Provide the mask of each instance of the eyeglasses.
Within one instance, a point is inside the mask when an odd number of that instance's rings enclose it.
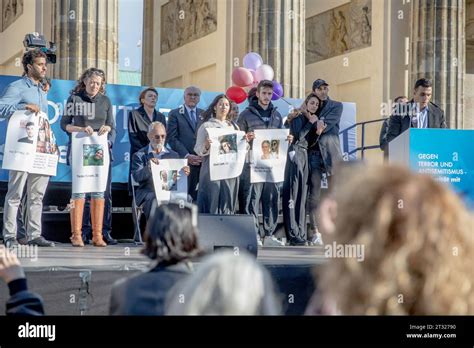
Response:
[[[186,95],[190,97],[198,97],[201,95],[198,93],[187,93]]]
[[[163,139],[167,136],[165,134],[163,135],[155,135],[154,138],[155,139],[159,140],[157,139]]]

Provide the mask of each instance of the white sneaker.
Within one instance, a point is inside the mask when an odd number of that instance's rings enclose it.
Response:
[[[284,242],[280,240],[273,236],[266,236],[264,239],[263,245],[265,246],[276,247],[281,246],[285,246]]]
[[[259,247],[260,245],[260,247],[264,245],[263,244],[262,241],[260,237],[257,237],[257,242]]]
[[[316,232],[313,236],[311,240],[311,245],[316,246],[323,246],[324,243],[323,242],[321,233],[317,232]]]

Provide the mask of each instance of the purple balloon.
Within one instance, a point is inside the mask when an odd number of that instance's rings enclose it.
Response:
[[[263,64],[263,60],[261,56],[257,53],[253,52],[250,52],[244,56],[243,60],[243,64],[245,68],[255,70]]]
[[[272,100],[277,100],[283,97],[283,88],[281,84],[276,81],[273,81],[273,91]]]

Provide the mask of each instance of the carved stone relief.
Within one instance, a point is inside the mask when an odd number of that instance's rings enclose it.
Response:
[[[310,64],[336,56],[354,50],[370,46],[371,45],[372,17],[372,0],[354,0],[349,3],[317,15],[306,19],[306,64]]]
[[[171,0],[161,7],[161,54],[169,52],[188,43],[205,36],[217,30],[217,0]]]
[[[1,27],[2,31],[3,31],[15,21],[23,12],[23,0],[2,0],[2,23]]]

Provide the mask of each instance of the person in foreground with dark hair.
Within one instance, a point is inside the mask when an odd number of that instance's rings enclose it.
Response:
[[[447,128],[443,110],[430,101],[432,97],[432,82],[424,77],[415,82],[413,98],[407,105],[404,112],[400,114],[396,113],[390,116],[386,138],[387,144],[409,128]]]
[[[148,222],[145,237],[146,242],[143,253],[156,263],[149,271],[134,277],[117,281],[112,288],[110,304],[110,315],[164,315],[165,300],[170,289],[179,281],[192,272],[193,268],[190,260],[200,254],[198,243],[197,221],[193,217],[193,206],[181,203],[162,205],[153,210]]]
[[[16,255],[0,244],[0,279],[4,280],[7,284],[9,289],[10,297],[6,303],[6,315],[25,315],[37,316],[44,315],[44,311],[42,298],[38,295],[32,292],[28,291],[25,274]]]

